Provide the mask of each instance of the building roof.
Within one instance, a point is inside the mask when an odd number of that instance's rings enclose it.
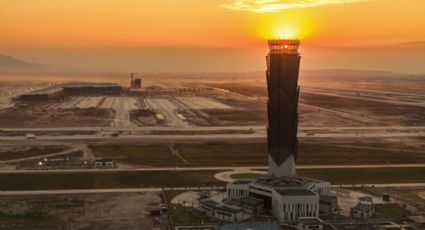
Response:
[[[321,195],[319,198],[320,202],[328,203],[337,202],[337,197],[335,196],[331,196]]]
[[[312,218],[299,218],[298,220],[301,224],[306,225],[310,225],[323,224],[323,222],[320,218],[314,217]]]
[[[111,159],[96,159],[95,162],[113,162],[113,160]]]
[[[310,183],[322,182],[322,181],[305,177],[298,176],[286,177],[276,177],[272,175],[267,175],[267,176],[259,178],[258,179],[254,181],[254,183],[269,187],[276,188],[274,187],[289,186],[304,186]]]
[[[98,83],[80,82],[71,82],[69,83],[65,83],[61,85],[60,86],[60,87],[65,88],[72,88],[89,87],[120,87],[120,85],[116,83]]]
[[[316,196],[318,195],[309,190],[302,188],[296,188],[294,189],[284,189],[276,190],[277,192],[283,196]]]
[[[239,179],[241,180],[237,180],[231,183],[235,184],[248,184],[252,182],[252,180],[247,180]]]
[[[241,212],[243,209],[241,207],[233,205],[225,204],[221,204],[215,207],[215,208],[221,211],[225,212],[229,212],[234,213]]]
[[[37,90],[35,90],[27,93],[21,94],[26,96],[35,95],[41,95],[50,94],[62,91],[64,90],[60,87],[56,86],[53,86],[45,88]]]
[[[199,200],[199,202],[208,206],[213,207],[219,204],[219,203],[209,198],[205,198],[207,199],[203,199]]]
[[[365,211],[363,210],[368,210],[372,208],[372,205],[362,204],[357,204],[356,206],[351,209],[361,210]]]
[[[238,206],[228,204],[220,203],[209,198],[205,198],[207,199],[201,199],[200,202],[201,203],[208,206],[220,211],[234,213],[242,211],[242,208]]]
[[[252,206],[256,206],[261,205],[263,204],[263,200],[252,197],[238,197],[240,198],[236,198],[232,199],[232,202],[234,202],[238,204]]]
[[[120,85],[116,83],[98,83],[78,82],[69,82],[71,83],[66,83],[52,86],[22,94],[21,96],[23,95],[25,96],[42,95],[54,93],[62,91],[65,88],[73,88],[90,87],[94,88],[111,87],[120,87]]]
[[[224,224],[219,226],[219,230],[232,230],[239,229],[243,230],[247,229],[264,230],[282,230],[282,228],[279,224],[273,223],[241,223],[239,224]]]

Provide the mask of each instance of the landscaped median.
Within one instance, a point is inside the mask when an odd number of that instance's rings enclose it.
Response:
[[[222,171],[216,170],[184,171],[113,171],[61,172],[34,172],[22,173],[18,172],[10,173],[0,173],[0,190],[43,190],[66,189],[87,189],[120,188],[179,187],[216,186],[222,186],[226,184],[214,178],[214,175]],[[408,183],[425,183],[425,167],[406,167],[404,168],[371,168],[363,169],[359,168],[341,169],[301,169],[296,172],[301,175],[322,180],[329,181],[333,184],[375,184]]]

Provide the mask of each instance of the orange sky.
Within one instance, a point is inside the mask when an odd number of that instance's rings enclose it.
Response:
[[[9,55],[24,60],[73,71],[120,71],[124,72],[141,71],[264,71],[264,56],[267,51],[266,39],[281,37],[288,35],[301,39],[302,68],[307,69],[339,68],[384,70],[408,73],[425,73],[425,0],[118,0],[2,0],[0,4],[0,55]]]
[[[284,33],[292,34],[295,30],[297,35],[307,43],[328,46],[340,45],[349,46],[375,45],[417,41],[425,41],[425,0],[255,0],[150,0],[122,0],[118,1],[108,0],[15,0],[0,2],[0,48],[22,47],[144,47],[148,46],[201,47],[250,47],[259,45],[265,38]]]

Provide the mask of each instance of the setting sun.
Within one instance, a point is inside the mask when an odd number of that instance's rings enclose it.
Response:
[[[262,40],[273,39],[307,39],[311,35],[312,31],[312,22],[308,18],[301,15],[293,15],[289,13],[284,14],[265,14],[259,15],[260,19],[257,25],[259,31],[259,35]]]

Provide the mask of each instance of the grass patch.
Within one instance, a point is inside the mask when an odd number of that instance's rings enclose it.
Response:
[[[177,187],[200,186],[222,186],[226,184],[217,180],[213,177],[219,171],[200,171],[196,172],[188,171],[169,171],[129,172],[110,172],[91,172],[43,173],[0,173],[0,190],[43,190],[66,189],[85,189],[118,188],[162,187]]]
[[[267,159],[266,144],[256,143],[243,143],[221,144],[208,143],[206,144],[177,144],[175,147],[184,158],[188,160],[190,166],[228,166],[263,165],[267,165]]]
[[[399,144],[387,143],[383,147],[382,143],[360,143],[335,144],[307,143],[300,143],[297,162],[299,165],[318,164],[375,164],[398,163],[425,163],[425,154],[420,152],[408,151],[409,149]],[[179,144],[175,147],[183,157],[188,160],[190,166],[259,166],[263,166],[267,165],[267,143],[208,143],[206,144]],[[372,149],[366,149],[364,148],[372,147]],[[399,150],[404,148],[405,151]]]
[[[222,186],[227,184],[215,179],[214,175],[220,171],[215,170],[213,171],[153,171],[145,172],[141,171],[127,172],[120,171],[98,172],[77,172],[55,173],[0,173],[0,190],[38,190],[61,189],[80,189],[113,188],[165,187],[175,187]],[[425,182],[425,168],[378,168],[374,169],[319,169],[297,170],[298,174],[309,177],[328,181],[334,184],[355,184],[359,185],[363,184],[384,183],[416,183]]]
[[[384,218],[394,220],[394,221],[403,220],[407,219],[407,216],[411,215],[411,213],[396,204],[377,204],[373,207],[375,207],[375,218]]]
[[[36,156],[43,155],[60,152],[65,150],[68,147],[60,146],[47,146],[45,147],[30,147],[26,149],[24,149],[13,151],[15,150],[9,150],[4,152],[0,152],[0,160],[4,161],[7,160],[11,160],[23,158],[32,157]]]
[[[192,207],[184,207],[183,205],[179,204],[173,204],[171,205],[170,206],[169,213],[175,225],[179,226],[179,225],[183,226],[188,225],[202,225],[207,223],[211,223],[212,221],[207,218],[195,215],[192,211]]]
[[[118,162],[148,166],[180,166],[185,164],[177,157],[172,155],[167,145],[95,145],[90,147],[96,157],[106,158],[115,160]]]
[[[230,176],[233,179],[256,179],[262,176],[264,176],[263,174],[251,173],[240,173],[238,174],[234,174]]]
[[[352,143],[341,143],[337,144],[329,143],[325,144],[319,143],[299,143],[298,165],[319,164],[375,164],[398,163],[425,163],[425,154],[420,152],[416,149],[408,148],[399,143],[369,143],[356,142]],[[205,144],[176,144],[174,148],[188,161],[187,166],[267,166],[267,143],[207,143]],[[186,166],[177,156],[173,156],[167,145],[95,145],[90,147],[96,157],[113,159],[119,162],[144,166]]]
[[[336,144],[300,143],[299,146],[298,163],[301,164],[375,164],[398,163],[414,163],[425,162],[425,154],[418,152],[411,152],[399,150],[400,149],[409,150],[400,144],[391,147],[392,143],[384,143],[387,145],[379,146],[383,143],[367,143],[357,142],[359,143]],[[365,148],[372,147],[369,149]]]
[[[169,205],[169,214],[175,225],[185,226],[188,225],[204,225],[210,223],[214,223],[213,221],[207,218],[200,216],[197,215],[192,212],[192,207],[186,207],[180,204],[171,204],[171,200],[178,195],[184,192],[185,191],[166,191],[165,194],[165,198],[166,198]]]
[[[317,179],[320,179],[331,182],[333,184],[362,184],[385,183],[421,183],[425,182],[425,167],[421,167],[417,168],[377,168],[361,169],[357,168],[335,169],[309,169],[297,170],[297,173],[300,175]]]

